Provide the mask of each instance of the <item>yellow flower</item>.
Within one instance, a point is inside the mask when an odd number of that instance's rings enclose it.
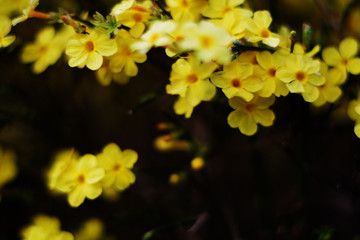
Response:
[[[322,76],[324,76],[326,80],[324,84],[320,86],[318,86],[319,92],[319,97],[312,104],[318,107],[323,105],[327,102],[334,103],[340,97],[342,92],[340,87],[339,86],[341,79],[342,75],[340,70],[335,68],[328,70],[328,69],[327,65],[323,62],[321,62],[320,73],[321,71]]]
[[[102,236],[104,231],[104,225],[99,219],[93,218],[92,218],[83,223],[81,228],[75,234],[75,239],[78,240],[97,240],[101,239]]]
[[[220,64],[225,64],[231,62],[231,54],[228,47],[232,44],[232,38],[230,34],[223,28],[218,26],[213,23],[206,21],[202,21],[197,24],[188,24],[186,30],[186,39],[181,43],[181,47],[185,50],[189,51],[194,50],[194,54],[202,61],[206,62],[211,61],[215,61]]]
[[[116,37],[117,49],[119,50],[115,54],[110,57],[109,60],[110,61],[109,66],[112,72],[116,73],[120,72],[124,70],[125,75],[133,77],[137,75],[138,69],[135,63],[142,63],[146,61],[147,57],[146,55],[136,50],[132,50],[130,47],[132,43],[137,41],[129,35],[127,31],[121,30]]]
[[[110,68],[108,59],[104,58],[103,64],[96,72],[96,78],[98,81],[102,86],[106,86],[110,85],[111,81],[113,81],[120,84],[125,84],[129,82],[130,77],[125,74],[124,71],[115,73]]]
[[[58,182],[62,174],[66,172],[66,171],[70,169],[71,170],[75,165],[79,157],[79,153],[73,149],[68,149],[57,152],[54,158],[52,165],[47,174],[48,182],[48,186],[50,190],[60,190],[58,189],[57,188]]]
[[[17,14],[22,13],[23,9],[24,9],[28,6],[29,2],[29,0],[0,0],[0,7],[1,5],[0,11],[0,15],[11,16],[14,14]]]
[[[0,48],[9,46],[10,44],[14,42],[16,37],[13,35],[8,35],[11,29],[11,22],[9,18],[5,16],[0,15]]]
[[[187,101],[185,97],[179,97],[174,104],[174,110],[176,114],[181,115],[185,114],[185,118],[190,118],[192,114],[194,107],[195,106],[191,106]]]
[[[172,39],[170,35],[175,29],[176,28],[176,24],[172,21],[154,21],[152,25],[150,27],[148,31],[141,36],[141,41],[136,42],[132,44],[131,48],[134,50],[137,50],[143,53],[145,53],[150,50],[150,48],[154,46],[157,47],[163,47],[168,45],[172,43]]]
[[[134,0],[124,0],[114,6],[112,9],[110,14],[115,16],[119,15],[125,11],[125,10],[130,9],[130,8],[135,6],[136,1]]]
[[[246,22],[246,26],[248,30],[252,33],[247,39],[249,42],[253,42],[253,43],[261,41],[265,44],[269,46],[274,47],[278,46],[280,39],[277,35],[273,33],[268,29],[272,21],[272,20],[271,16],[269,12],[265,10],[266,11],[256,11],[254,14],[253,19],[248,19],[250,20]]]
[[[23,10],[22,12],[23,14],[21,16],[17,17],[16,18],[12,20],[12,25],[14,26],[21,22],[25,21],[26,20],[30,17],[31,12],[36,8],[39,3],[39,0],[28,0],[28,2],[26,6]]]
[[[34,62],[32,68],[33,72],[37,74],[41,73],[46,70],[47,67],[56,63],[56,62],[61,56],[65,48],[66,41],[73,35],[73,30],[69,27],[65,27],[56,34],[54,29],[52,26],[48,26],[40,31],[37,35],[34,43],[27,44],[23,49],[21,55],[21,61],[24,63],[29,63]]]
[[[317,99],[319,95],[319,89],[315,86],[320,86],[325,83],[325,78],[319,73],[320,67],[320,62],[317,60],[313,60],[308,57],[304,57],[300,55],[290,54],[285,60],[285,66],[279,68],[276,73],[276,77],[286,83],[288,88],[291,93],[301,93],[305,101],[309,102],[313,102]]]
[[[115,40],[110,38],[110,36],[103,31],[95,30],[96,31],[91,31],[89,35],[81,35],[79,34],[75,37],[69,40],[67,44],[65,53],[70,57],[69,62],[70,67],[76,67],[82,68],[86,65],[90,70],[96,70],[100,68],[103,62],[103,56],[109,56],[115,54],[117,50],[117,46]]]
[[[266,51],[256,53],[256,60],[258,64],[254,69],[255,75],[259,76],[264,80],[264,84],[263,88],[258,91],[258,94],[263,97],[269,97],[273,94],[278,97],[280,96],[284,96],[288,95],[289,91],[284,82],[277,78],[276,75],[277,70],[283,65],[284,59],[277,51],[273,54]]]
[[[17,173],[17,168],[15,163],[16,159],[15,153],[9,150],[4,150],[4,149],[0,147],[0,189],[8,182],[12,180],[16,177]]]
[[[200,18],[200,14],[206,5],[206,0],[166,0],[166,3],[169,8],[169,10],[174,20],[181,22],[182,21],[196,21]]]
[[[174,63],[172,67],[172,71],[170,77],[170,84],[166,85],[166,90],[168,94],[176,94],[186,98],[187,103],[191,106],[196,106],[202,101],[209,101],[215,96],[216,90],[215,86],[211,84],[208,78],[216,68],[218,66],[212,62],[201,64],[199,60],[195,57],[191,56],[187,61],[183,59],[179,59]]]
[[[244,37],[246,33],[246,27],[245,22],[249,20],[245,20],[249,17],[245,17],[242,15],[235,12],[231,14],[226,14],[223,18],[217,19],[213,19],[211,22],[227,30],[228,33],[232,36],[232,40],[240,39]]]
[[[261,79],[253,74],[253,65],[246,63],[243,64],[235,60],[229,64],[224,65],[223,71],[216,72],[211,76],[211,80],[213,84],[222,89],[227,98],[231,98],[235,96],[242,97],[245,101],[249,101],[254,97],[253,93],[259,90],[263,87],[263,83]]]
[[[115,15],[117,20],[121,21],[122,25],[126,26],[130,28],[130,33],[133,37],[137,38],[141,36],[145,29],[145,23],[148,22],[151,17],[151,12],[146,5],[149,5],[146,0],[145,3],[141,4],[136,4],[129,8],[122,11],[118,11],[119,14],[113,14]],[[131,3],[130,1],[128,5],[132,4]]]
[[[138,159],[138,155],[135,151],[128,149],[122,151],[115,143],[111,143],[106,145],[100,154],[96,155],[99,161],[99,165],[105,169],[105,175],[102,181],[103,187],[112,187],[119,191],[123,191],[135,182],[135,177],[134,173],[130,170]]]
[[[254,67],[259,65],[259,62],[258,64],[256,56],[259,52],[257,51],[246,51],[242,53],[236,58],[236,62],[237,61],[241,63],[249,63],[253,65]]]
[[[74,166],[61,175],[57,185],[58,189],[63,192],[68,193],[68,200],[69,204],[73,207],[77,207],[82,204],[86,197],[90,199],[94,199],[98,197],[102,192],[102,187],[100,181],[104,176],[104,169],[98,166],[97,158],[91,154],[85,154],[84,156],[80,157]]]
[[[355,121],[355,124],[354,131],[357,137],[360,138],[360,92],[358,92],[358,96],[357,99],[351,100],[348,105],[348,109],[347,111],[349,118]]]
[[[23,240],[74,240],[74,239],[73,235],[69,232],[63,231],[61,231],[60,226],[60,222],[56,217],[52,217],[45,215],[40,214],[34,217],[33,222],[32,224],[22,229],[21,234]]]
[[[267,108],[274,103],[275,96],[268,98],[262,98],[256,95],[250,102],[246,102],[238,97],[231,98],[229,101],[230,106],[236,110],[229,114],[227,119],[229,125],[233,128],[239,128],[240,132],[244,134],[249,136],[255,134],[257,131],[257,123],[267,127],[272,125],[275,118],[274,113]]]
[[[207,17],[212,18],[221,18],[226,17],[226,15],[236,14],[240,15],[244,17],[249,17],[253,16],[251,11],[246,9],[240,8],[238,6],[244,3],[245,0],[209,0],[209,4],[204,10],[202,14]]]
[[[323,50],[322,55],[323,58],[327,65],[341,69],[346,75],[346,71],[352,74],[360,74],[360,58],[355,57],[358,51],[358,44],[356,40],[352,38],[346,38],[341,42],[339,46],[339,51],[334,47],[328,47]]]

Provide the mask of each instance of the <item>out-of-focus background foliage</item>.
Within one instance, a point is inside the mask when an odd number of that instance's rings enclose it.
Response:
[[[126,85],[112,84],[106,87],[99,85],[92,71],[85,69],[70,68],[65,58],[39,75],[34,75],[29,65],[20,64],[19,57],[22,44],[33,40],[37,31],[48,24],[44,21],[30,19],[12,29],[18,40],[12,47],[0,50],[0,143],[16,152],[19,171],[16,179],[1,189],[0,216],[0,240],[19,239],[19,230],[30,222],[32,217],[40,212],[57,217],[61,220],[63,230],[71,231],[77,229],[82,221],[95,216],[104,222],[107,234],[117,239],[141,239],[146,232],[155,229],[154,239],[360,239],[360,142],[353,132],[353,122],[335,118],[328,109],[315,110],[299,96],[293,95],[278,99],[272,108],[276,115],[274,127],[263,128],[253,137],[244,136],[236,129],[231,129],[225,120],[231,109],[219,96],[215,102],[202,103],[188,120],[174,114],[172,107],[174,98],[165,94],[164,90],[173,61],[165,56],[163,49],[154,49],[149,52],[147,62],[139,65],[139,74]],[[138,151],[139,159],[135,166],[136,182],[115,201],[110,202],[100,197],[93,201],[87,200],[78,208],[70,208],[64,197],[51,194],[46,188],[45,173],[56,151],[73,146],[82,153],[98,153],[108,142],[115,142],[123,149],[129,148]],[[248,0],[249,5],[255,10],[268,9],[272,13],[274,29],[284,24],[300,32],[303,23],[309,23],[313,28],[313,43],[319,43],[322,47],[339,43],[343,36],[360,37],[360,5],[359,1],[321,0]],[[191,139],[209,148],[204,169],[196,172],[191,170],[190,161],[194,157],[191,153],[181,152],[162,153],[154,149],[153,140],[162,133],[154,126],[163,121],[175,121],[185,130]],[[107,14],[116,1],[58,0],[41,0],[38,9],[46,11],[56,10],[60,7],[77,12],[89,10],[90,14],[98,11]],[[186,172],[186,179],[176,186],[169,184],[169,175],[176,172]],[[142,99],[155,95],[154,100],[132,111]],[[349,81],[360,81],[359,77],[350,76]]]

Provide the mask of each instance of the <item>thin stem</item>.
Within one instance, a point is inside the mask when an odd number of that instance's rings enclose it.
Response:
[[[154,3],[162,10],[163,14],[164,14],[170,18],[171,20],[172,18],[172,17],[170,13],[171,12],[169,12],[160,4],[158,0],[154,0]]]
[[[237,45],[239,46],[235,46],[230,49],[234,52],[238,52],[241,53],[247,51],[268,51],[272,53],[273,53],[277,50],[275,49],[267,48],[263,47],[249,46]]]

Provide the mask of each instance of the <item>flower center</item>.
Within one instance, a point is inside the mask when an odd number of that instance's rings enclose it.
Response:
[[[268,75],[272,77],[275,77],[276,71],[276,69],[274,68],[270,68],[268,71]]]
[[[341,63],[345,66],[349,65],[348,64],[348,59],[342,59]]]
[[[187,76],[187,81],[192,84],[197,82],[198,80],[198,78],[196,74],[191,74]]]
[[[307,77],[306,73],[305,73],[301,71],[297,72],[295,77],[297,81],[302,82],[300,83],[306,82],[307,78]]]
[[[125,50],[124,48],[122,52],[123,56],[128,57],[130,57],[132,55],[130,50],[126,48]]]
[[[187,0],[182,0],[181,2],[181,6],[185,8],[186,8],[190,5],[189,4]]]
[[[90,52],[94,51],[94,49],[95,47],[93,42],[92,41],[88,41],[85,43],[85,47],[86,51]]]
[[[157,33],[155,33],[151,35],[150,40],[151,43],[155,43],[159,37],[159,34]]]
[[[122,166],[120,165],[122,164],[117,163],[113,166],[113,170],[116,171],[120,170]]]
[[[138,22],[142,22],[142,15],[139,13],[134,13],[136,14],[132,14],[134,15],[132,16],[134,20],[134,21]]]
[[[213,46],[214,44],[214,43],[213,39],[209,36],[201,36],[200,39],[200,43],[203,48],[209,48]]]
[[[225,7],[223,11],[226,13],[232,11],[233,9],[233,7],[228,6],[226,7]]]
[[[257,107],[256,104],[250,103],[249,103],[245,105],[245,112],[249,114],[250,114],[256,111]]]
[[[265,28],[261,30],[260,35],[262,38],[266,38],[270,37],[271,34],[269,30]]]
[[[241,81],[238,79],[234,79],[231,81],[231,85],[236,88],[241,88]]]
[[[85,182],[85,178],[84,174],[80,174],[77,179],[78,184],[84,184]]]

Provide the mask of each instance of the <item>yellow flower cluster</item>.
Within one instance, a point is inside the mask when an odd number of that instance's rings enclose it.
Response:
[[[135,180],[135,176],[131,170],[137,160],[138,156],[135,151],[127,149],[122,151],[115,143],[110,143],[104,147],[101,153],[96,155],[86,154],[81,156],[73,149],[60,152],[55,156],[54,161],[48,173],[48,185],[50,189],[67,194],[68,203],[73,207],[78,207],[84,202],[85,198],[94,199],[100,196],[103,191],[117,192],[122,191],[129,187]]]
[[[116,31],[105,31],[105,27],[93,28],[82,26],[85,30],[77,34],[55,34],[53,28],[46,28],[39,33],[34,43],[25,47],[22,56],[22,62],[34,62],[33,71],[40,74],[47,66],[55,63],[63,51],[66,42],[65,53],[69,57],[69,66],[97,70],[96,76],[100,84],[105,86],[114,81],[123,84],[138,73],[137,63],[144,63],[147,59],[146,53],[152,48],[163,47],[168,57],[179,58],[172,66],[169,83],[166,87],[166,93],[179,96],[174,104],[175,113],[190,118],[195,108],[203,101],[211,101],[216,94],[216,89],[220,88],[229,101],[230,106],[235,109],[228,117],[228,122],[231,127],[238,128],[244,135],[254,135],[257,131],[257,124],[271,126],[275,118],[274,113],[268,109],[274,102],[276,97],[286,96],[290,93],[299,93],[305,101],[319,107],[328,102],[333,103],[339,99],[342,94],[341,86],[346,80],[349,74],[360,74],[360,60],[357,56],[358,44],[354,38],[345,38],[338,47],[327,47],[319,55],[320,47],[316,46],[310,51],[301,43],[293,41],[293,33],[283,26],[277,33],[271,30],[272,17],[269,11],[251,11],[244,0],[165,0],[166,6],[161,6],[158,1],[148,1],[124,0],[113,7],[105,23],[110,24],[115,18]],[[24,17],[33,17],[41,14],[35,11],[38,1],[32,0],[25,6]],[[63,22],[75,28],[81,24],[69,16],[61,16]],[[8,35],[9,29],[5,28],[0,34]],[[49,18],[46,14],[39,18]]]
[[[61,224],[58,218],[50,216],[43,214],[39,214],[33,217],[32,223],[22,229],[21,236],[23,240],[75,240],[97,240],[104,239],[104,225],[102,221],[96,218],[89,219],[82,223],[81,227],[73,234],[69,232],[61,230]]]
[[[45,215],[42,214],[35,216],[32,222],[32,224],[22,229],[21,234],[23,240],[74,240],[73,236],[70,232],[62,231],[60,227],[60,222],[56,217],[52,217]]]

